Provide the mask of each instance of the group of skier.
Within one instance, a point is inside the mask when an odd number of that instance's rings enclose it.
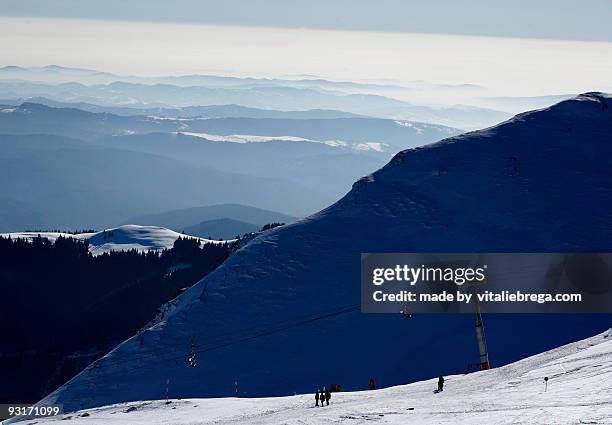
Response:
[[[317,390],[315,394],[316,407],[317,406],[319,406],[319,401],[321,402],[321,406],[328,405],[331,398],[331,394],[329,390],[325,388],[324,386],[322,390]]]
[[[324,386],[322,390],[317,388],[315,395],[315,406],[319,406],[319,401],[321,402],[321,406],[329,405],[329,402],[331,398],[331,392],[325,387]],[[441,374],[438,379],[438,387],[436,393],[443,391],[444,383],[444,378]],[[371,377],[369,384],[369,390],[376,390],[376,381],[374,377]],[[341,391],[340,385],[334,384],[329,388],[335,392]]]

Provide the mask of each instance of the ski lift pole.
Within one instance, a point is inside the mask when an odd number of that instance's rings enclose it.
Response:
[[[490,365],[488,355],[486,340],[480,307],[478,299],[476,292],[476,288],[474,285],[474,299],[476,311],[475,316],[475,329],[477,341],[480,357],[480,370],[486,370],[490,369]]]
[[[475,319],[475,327],[480,357],[480,370],[486,370],[490,369],[487,349],[483,323],[481,314],[478,306]]]

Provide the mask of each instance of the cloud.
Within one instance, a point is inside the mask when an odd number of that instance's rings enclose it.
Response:
[[[271,0],[259,1],[237,0],[176,0],[172,1],[130,0],[63,0],[59,3],[46,0],[4,0],[0,14],[7,16],[49,17],[183,23],[286,28],[303,28],[360,31],[436,33],[488,36],[601,41],[612,41],[612,29],[608,21],[612,13],[612,2],[605,0],[591,0],[587,2],[577,2],[573,0],[541,0],[537,1],[517,0],[507,2],[484,0],[430,0],[426,2],[405,0]]]
[[[612,43],[401,33],[289,29],[92,20],[0,17],[0,48],[4,65],[38,66],[56,64],[102,70],[121,74],[156,75],[203,73],[223,69],[225,74],[244,76],[268,76],[310,74],[341,80],[395,80],[404,81],[423,80],[452,84],[473,83],[491,88],[500,94],[529,95],[582,92],[610,88],[609,76],[612,72]]]

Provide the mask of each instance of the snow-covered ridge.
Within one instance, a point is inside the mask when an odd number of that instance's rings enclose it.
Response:
[[[294,136],[270,136],[237,134],[233,135],[220,135],[197,132],[187,132],[183,131],[174,133],[193,137],[197,137],[209,141],[218,142],[241,143],[260,143],[276,141],[287,142],[298,142],[321,143],[332,147],[349,148],[362,151],[371,151],[382,152],[388,148],[390,144],[379,142],[373,142],[351,143],[340,140],[321,140],[323,141]]]
[[[205,139],[209,141],[241,143],[254,143],[272,141],[297,141],[314,142],[314,140],[293,136],[271,136],[249,135],[242,135],[238,134],[234,135],[218,135],[206,133],[186,132],[179,132],[175,134],[183,134],[189,136],[197,137]]]
[[[39,236],[46,239],[53,241],[60,237],[87,240],[89,243],[89,250],[94,255],[98,255],[114,251],[136,250],[142,252],[163,250],[172,248],[173,244],[179,237],[199,239],[204,243],[221,243],[226,241],[215,241],[182,234],[166,228],[154,226],[128,225],[124,225],[116,228],[106,229],[100,232],[76,234],[52,232],[17,232],[0,234],[0,237],[10,237],[14,239],[18,238],[32,240]]]
[[[172,399],[172,381],[170,385],[171,404],[164,400],[123,403],[66,414],[73,425],[96,423],[105,425],[124,424],[170,425],[205,424],[262,424],[313,425],[335,423],[367,423],[371,421],[382,424],[574,424],[612,424],[612,328],[604,333],[542,353],[496,369],[464,375],[445,376],[444,392],[436,394],[432,392],[437,386],[437,378],[375,391],[333,393],[330,406],[315,407],[313,394],[274,398]],[[37,424],[59,424],[57,419],[37,420]],[[546,387],[544,377],[550,378]]]

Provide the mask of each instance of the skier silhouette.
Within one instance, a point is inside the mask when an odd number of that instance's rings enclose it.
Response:
[[[330,394],[329,390],[325,390],[324,399],[325,397],[326,405],[329,405],[329,402],[331,398],[331,392]]]
[[[441,392],[443,391],[444,381],[444,379],[442,375],[440,375],[438,381],[438,391]]]
[[[318,388],[315,394],[315,396],[316,406],[320,405],[319,404],[319,400],[320,396],[319,394],[319,391]]]

